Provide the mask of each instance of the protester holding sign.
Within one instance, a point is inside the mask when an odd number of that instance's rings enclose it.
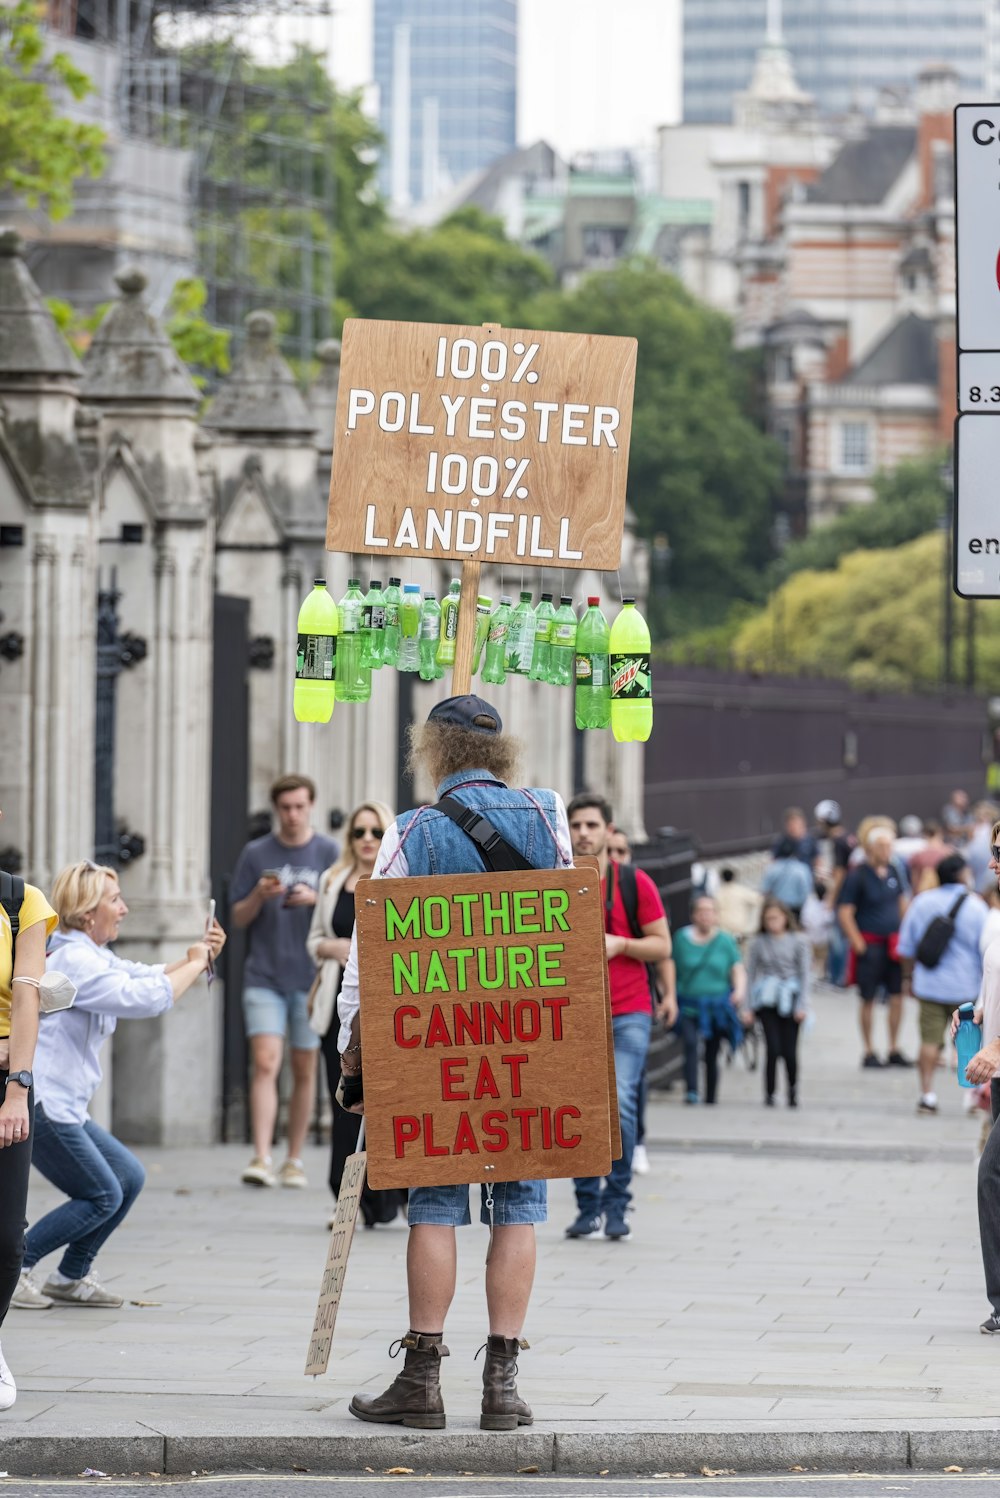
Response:
[[[572,865],[566,810],[554,790],[509,788],[517,757],[515,744],[503,734],[499,714],[478,696],[459,696],[438,704],[412,739],[412,764],[426,771],[441,797],[478,812],[478,824],[468,832],[436,805],[401,815],[384,835],[373,878],[479,873],[489,866],[472,837],[488,825],[531,867],[548,870]],[[355,1395],[349,1407],[361,1420],[435,1429],[446,1425],[440,1385],[440,1359],[449,1354],[442,1335],[456,1285],[455,1227],[471,1222],[468,1185],[419,1187],[410,1190],[407,1264],[410,1326],[398,1345],[405,1349],[404,1368],[383,1395]],[[535,1259],[534,1223],[547,1220],[545,1180],[499,1181],[483,1189],[482,1221],[494,1228],[486,1271],[486,1295],[489,1318],[481,1419],[482,1429],[509,1430],[532,1423],[533,1415],[516,1388],[517,1356],[534,1275]],[[361,1107],[363,1089],[357,936],[355,932],[340,998],[344,1106]],[[405,1071],[400,1078],[400,1093],[406,1095]]]
[[[671,942],[662,901],[652,880],[642,871],[609,859],[607,842],[613,830],[612,809],[605,799],[592,793],[581,793],[570,802],[568,813],[574,855],[597,857],[605,893],[605,941],[610,983],[615,1066],[623,1150],[605,1181],[593,1176],[575,1179],[578,1215],[565,1234],[572,1239],[605,1237],[618,1241],[631,1237],[626,1215],[629,1204],[640,1090],[649,1044],[653,1006],[648,966],[671,958]]]

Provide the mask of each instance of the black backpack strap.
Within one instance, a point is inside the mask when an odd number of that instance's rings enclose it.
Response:
[[[956,899],[948,912],[948,919],[954,923],[959,910],[967,897],[969,892],[965,889]]]
[[[23,879],[4,871],[0,871],[0,902],[9,919],[11,928],[12,950],[19,930],[20,909],[24,898],[25,884]]]
[[[497,831],[495,827],[475,809],[466,806],[453,796],[446,795],[436,803],[435,809],[440,811],[458,826],[475,844],[485,867],[492,872],[529,870],[535,867]]]

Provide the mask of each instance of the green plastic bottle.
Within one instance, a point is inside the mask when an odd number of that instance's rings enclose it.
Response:
[[[403,599],[400,609],[400,645],[398,657],[398,669],[403,672],[417,672],[420,666],[419,645],[419,630],[422,604],[420,586],[416,584],[405,584],[404,588]]]
[[[499,603],[491,617],[486,646],[486,659],[482,674],[482,681],[492,684],[503,684],[506,679],[506,647],[510,623],[512,599],[507,595],[501,595]]]
[[[314,579],[313,589],[303,602],[298,616],[297,633],[296,675],[293,698],[294,717],[300,722],[327,722],[331,718],[336,698],[335,679],[339,617],[337,605],[326,589],[325,578]]]
[[[385,610],[385,603],[380,581],[371,580],[368,593],[364,596],[361,625],[361,641],[362,665],[370,669],[379,669],[383,665]]]
[[[471,672],[473,676],[479,672],[484,646],[488,637],[492,607],[492,598],[480,594],[477,599],[473,659]]]
[[[442,667],[450,667],[454,665],[456,656],[456,645],[461,594],[461,582],[455,578],[450,584],[449,591],[441,604],[441,626],[437,657],[437,664]]]
[[[529,674],[530,679],[537,681],[549,681],[551,625],[555,614],[551,593],[542,593],[540,602],[535,611],[536,624],[531,667]]]
[[[385,617],[384,622],[382,659],[385,666],[397,668],[400,643],[400,631],[399,612],[402,600],[401,581],[399,577],[390,577],[384,596]]]
[[[441,631],[442,610],[434,593],[427,593],[424,598],[419,625],[419,673],[422,680],[429,681],[440,679],[444,674],[444,668],[436,663]]]
[[[371,692],[371,670],[363,665],[361,650],[361,623],[364,600],[358,579],[351,578],[347,590],[339,605],[339,630],[336,671],[336,696],[338,701],[358,702],[370,700]]]
[[[531,591],[521,591],[519,602],[512,614],[507,638],[505,668],[508,673],[527,676],[531,670],[535,632],[535,613],[531,605]]]
[[[575,721],[578,729],[607,729],[611,721],[611,694],[609,678],[609,642],[610,632],[607,620],[601,609],[599,596],[589,596],[587,610],[578,625],[575,652]]]
[[[559,609],[555,612],[551,629],[549,682],[556,686],[569,686],[573,684],[575,672],[575,652],[577,629],[577,620],[572,605],[572,597],[562,595]]]
[[[610,630],[611,728],[617,742],[644,741],[649,739],[652,727],[652,710],[650,652],[651,646],[649,629],[633,598],[623,598],[623,607]]]

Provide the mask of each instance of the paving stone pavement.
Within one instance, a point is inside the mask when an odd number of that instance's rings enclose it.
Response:
[[[539,1231],[539,1267],[519,1379],[537,1422],[516,1437],[479,1436],[480,1363],[473,1358],[486,1333],[481,1288],[485,1233],[477,1227],[460,1233],[459,1291],[446,1333],[451,1355],[443,1369],[450,1428],[436,1439],[443,1463],[489,1471],[495,1462],[569,1470],[703,1458],[731,1466],[737,1437],[748,1467],[782,1463],[790,1452],[871,1467],[942,1464],[960,1448],[968,1460],[1000,1462],[1000,1340],[978,1334],[986,1308],[975,1211],[977,1118],[967,1117],[953,1073],[940,1072],[941,1115],[917,1117],[915,1072],[859,1070],[854,999],[821,989],[814,1029],[803,1038],[799,1110],[762,1108],[762,1079],[738,1059],[723,1072],[720,1106],[689,1108],[678,1095],[655,1096],[648,1111],[650,1174],[637,1179],[631,1241],[568,1242],[562,1232],[575,1213],[570,1182],[550,1183],[550,1222]],[[325,1150],[308,1151],[308,1190],[253,1190],[238,1183],[248,1150],[222,1146],[195,1150],[140,1149],[149,1182],[135,1209],[100,1256],[101,1276],[128,1298],[120,1312],[72,1308],[9,1313],[2,1344],[20,1387],[17,1405],[0,1418],[0,1466],[11,1470],[136,1469],[169,1470],[289,1461],[325,1438],[340,1437],[344,1453],[366,1451],[377,1470],[407,1446],[429,1463],[431,1435],[360,1425],[346,1411],[354,1390],[378,1391],[389,1379],[388,1344],[405,1330],[405,1225],[357,1232],[327,1377],[309,1381],[302,1373],[326,1246]],[[34,1174],[28,1216],[37,1216],[57,1198]],[[917,1051],[915,1013],[908,1013],[904,1049]]]

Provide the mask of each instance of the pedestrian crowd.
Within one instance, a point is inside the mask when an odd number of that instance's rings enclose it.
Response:
[[[317,1059],[322,1054],[331,1117],[330,1190],[336,1200],[347,1159],[357,1149],[365,1101],[354,899],[360,879],[571,866],[574,857],[596,859],[601,884],[621,1150],[608,1175],[574,1180],[577,1213],[566,1239],[627,1241],[632,1231],[632,1174],[649,1168],[645,1144],[645,1082],[650,1040],[659,1026],[677,1035],[686,1105],[718,1105],[722,1061],[759,1033],[764,1047],[763,1104],[800,1106],[799,1038],[811,1021],[814,977],[857,992],[862,1069],[911,1068],[900,1031],[908,996],[919,1006],[918,1113],[938,1112],[935,1082],[960,1005],[973,1005],[986,1042],[967,1067],[985,1109],[1000,1113],[1000,809],[956,790],[934,820],[869,815],[850,831],[836,800],[820,801],[811,819],[789,807],[759,881],[728,867],[705,873],[693,892],[688,920],[671,932],[662,898],[602,794],[583,792],[565,803],[554,789],[516,788],[516,750],[493,707],[475,696],[441,702],[412,737],[412,765],[437,787],[434,802],[400,815],[375,798],[356,807],[345,821],[343,846],[314,828],[315,786],[305,775],[284,775],[271,786],[272,829],[243,848],[230,884],[229,922],[247,934],[241,1003],[248,1046],[250,1159],[240,1179],[253,1189],[306,1187],[302,1148],[315,1107]],[[89,1110],[102,1077],[101,1052],[119,1021],[160,1016],[213,973],[227,936],[211,909],[199,937],[171,963],[127,961],[113,950],[128,912],[115,870],[85,859],[60,871],[50,893],[0,875],[0,1325],[8,1308],[43,1310],[54,1304],[115,1308],[123,1299],[98,1279],[94,1261],[143,1188],[143,1165]],[[376,1190],[366,1185],[359,1209],[368,1229],[407,1218],[409,1326],[399,1340],[404,1367],[382,1395],[355,1395],[351,1413],[366,1421],[439,1429],[446,1422],[439,1375],[456,1272],[454,1228],[470,1222],[469,1186]],[[485,1279],[487,1329],[481,1422],[485,1429],[514,1429],[533,1420],[514,1378],[534,1274],[534,1226],[547,1218],[544,1180],[483,1186],[480,1217],[492,1234]],[[989,1135],[980,1166],[980,1223],[991,1316],[981,1330],[1000,1333],[1000,1135]],[[25,1228],[31,1163],[66,1199]],[[284,1124],[287,1152],[279,1167],[274,1158],[286,1046],[290,1081]],[[15,1382],[0,1353],[0,1409],[14,1404]],[[40,1283],[33,1271],[55,1252],[61,1257]]]

